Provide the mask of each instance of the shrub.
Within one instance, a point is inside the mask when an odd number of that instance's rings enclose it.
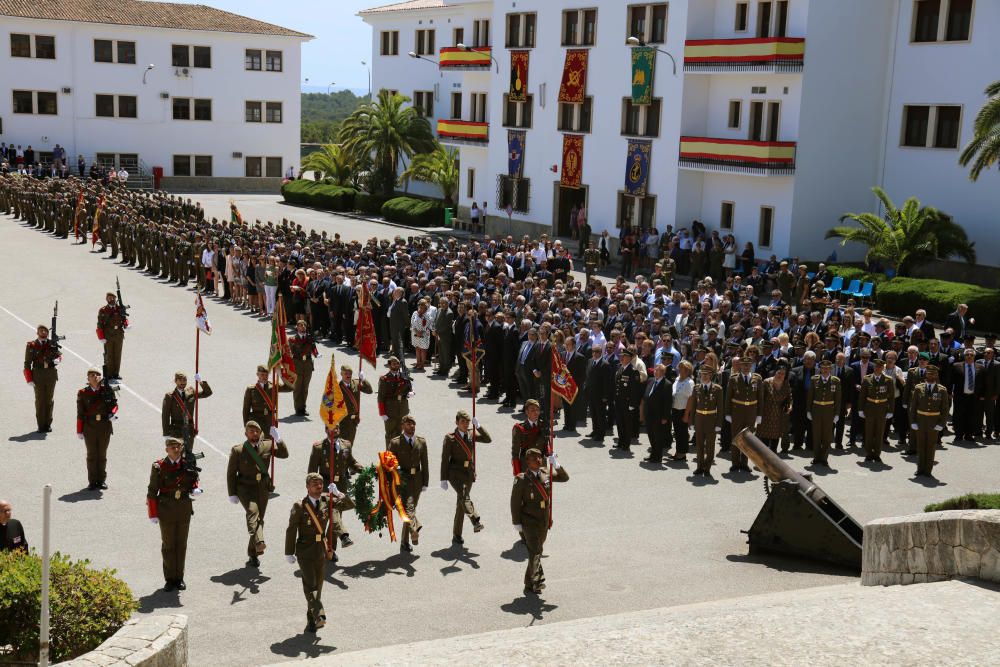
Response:
[[[331,211],[354,211],[354,200],[357,193],[353,188],[342,187],[325,182],[317,182],[300,179],[289,182],[282,186],[282,194],[285,200],[291,203],[300,204]]]
[[[355,197],[354,203],[355,209],[364,213],[372,215],[380,215],[383,205],[387,201],[384,197],[364,192],[358,192]]]
[[[976,318],[976,329],[995,330],[1000,328],[1000,290],[966,284],[938,280],[897,277],[892,280],[883,282],[879,287],[877,297],[878,307],[886,313],[900,316],[913,313],[920,308],[926,309],[930,321],[941,322],[961,303],[968,304],[971,316]]]
[[[388,201],[381,208],[382,216],[389,221],[410,226],[421,227],[438,226],[443,224],[443,208],[440,202],[431,200],[422,200],[409,197],[399,197]]]
[[[930,504],[925,507],[925,512],[932,512],[950,510],[979,509],[987,510],[990,509],[1000,509],[1000,493],[995,494],[971,494],[949,499],[940,503]]]
[[[72,562],[68,556],[55,553],[50,560],[50,657],[53,662],[68,660],[94,649],[123,626],[137,606],[128,585],[115,576],[115,570],[94,570],[87,560]],[[36,554],[0,551],[0,646],[13,646],[15,660],[37,660],[41,595],[41,558]]]

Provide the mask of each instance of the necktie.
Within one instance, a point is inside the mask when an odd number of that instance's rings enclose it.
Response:
[[[974,391],[974,373],[973,368],[971,364],[966,365],[967,370],[966,375],[966,392],[970,393]]]

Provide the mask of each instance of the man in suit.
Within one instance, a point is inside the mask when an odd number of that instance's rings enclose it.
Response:
[[[945,321],[945,329],[949,328],[953,330],[955,337],[960,340],[965,336],[967,325],[975,325],[975,319],[967,317],[968,306],[965,304],[959,304],[954,312],[948,315]]]
[[[522,334],[515,371],[522,403],[532,398],[537,398],[536,385],[531,371],[533,362],[534,350],[537,344],[538,332],[531,325],[530,321],[524,320],[521,325]]]
[[[502,314],[497,315],[491,310],[487,310],[486,314],[487,324],[484,339],[486,378],[488,385],[487,399],[499,399],[503,388],[503,354],[505,335],[504,319]]]
[[[963,352],[963,360],[954,364],[952,370],[952,394],[954,402],[953,424],[956,440],[972,440],[982,432],[982,407],[985,394],[986,377],[982,365],[976,362],[974,349],[966,348]]]
[[[590,412],[591,422],[591,431],[587,437],[594,440],[602,441],[606,434],[607,428],[607,407],[612,386],[611,381],[610,367],[607,360],[603,358],[603,348],[594,345],[591,349],[591,358],[588,363],[583,388],[585,400]]]
[[[502,370],[504,394],[502,407],[516,408],[518,388],[517,370],[518,366],[518,354],[520,350],[521,340],[520,330],[516,322],[515,315],[509,311],[505,314],[504,335],[502,349]]]
[[[393,299],[388,307],[387,314],[389,325],[389,335],[392,355],[398,359],[404,376],[408,374],[405,364],[405,338],[410,326],[410,312],[404,296],[404,290],[398,287],[392,293]]]
[[[646,461],[658,465],[662,462],[663,453],[671,447],[672,386],[666,377],[667,370],[665,364],[657,364],[653,370],[653,376],[648,379],[644,392],[641,405],[642,415],[646,426],[651,448],[650,454]],[[680,454],[671,458],[675,460],[685,460],[685,456]]]
[[[552,350],[553,343],[549,339],[551,328],[546,322],[539,328],[538,343],[534,346],[530,359],[530,368],[534,385],[535,396],[539,401],[543,414],[548,415],[551,398]],[[543,433],[547,434],[549,425],[544,419]]]
[[[438,368],[434,375],[448,377],[455,355],[454,350],[455,313],[446,297],[442,296],[438,303],[438,313],[434,325],[434,335],[437,345]]]
[[[802,365],[793,368],[789,374],[789,383],[792,395],[793,403],[791,426],[793,449],[804,449],[806,436],[811,431],[807,415],[808,409],[807,403],[808,393],[813,381],[816,370],[816,356],[814,352],[808,350],[803,356]]]
[[[403,502],[410,521],[403,524],[400,552],[412,552],[411,542],[417,546],[422,526],[416,516],[417,506],[421,492],[428,490],[429,482],[429,470],[426,440],[422,437],[415,435],[415,418],[408,414],[402,418],[402,433],[391,440],[389,444],[389,451],[397,457],[401,473],[398,493]]]
[[[998,423],[998,394],[1000,394],[1000,365],[996,358],[996,349],[992,347],[986,347],[983,353],[984,390],[983,407],[985,422],[985,436],[997,440],[1000,427]]]
[[[563,430],[572,432],[576,431],[577,421],[585,421],[586,413],[585,403],[580,393],[585,383],[588,360],[576,351],[576,340],[572,337],[566,337],[563,344],[563,350],[561,354],[566,365],[578,388],[578,397],[572,404],[563,403],[563,411],[564,419]]]

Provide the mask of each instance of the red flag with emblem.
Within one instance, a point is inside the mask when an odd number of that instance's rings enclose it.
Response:
[[[578,387],[576,382],[570,373],[563,359],[557,351],[555,346],[551,346],[552,364],[551,389],[553,393],[559,396],[568,403],[573,404],[578,392]]]
[[[368,362],[372,367],[376,367],[376,336],[372,312],[371,297],[367,283],[361,282],[358,289],[358,305],[359,309],[355,336],[357,348],[362,359]]]

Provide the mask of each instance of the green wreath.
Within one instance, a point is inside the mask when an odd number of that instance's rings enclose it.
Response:
[[[382,531],[387,525],[386,509],[382,505],[378,512],[373,515],[377,500],[376,490],[377,472],[375,465],[370,465],[357,474],[349,488],[350,495],[354,502],[356,514],[367,532],[378,532],[380,537]]]

